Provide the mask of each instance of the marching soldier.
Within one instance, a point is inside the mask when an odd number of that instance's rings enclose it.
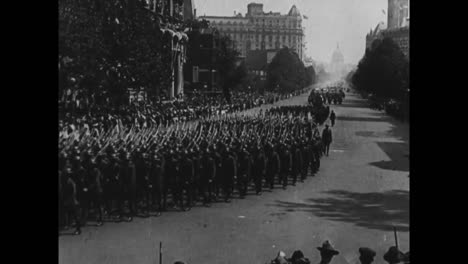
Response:
[[[260,195],[262,191],[262,182],[265,177],[266,171],[266,158],[262,147],[261,146],[257,146],[258,156],[257,154],[256,160],[254,164],[254,177],[256,193],[258,195]]]
[[[97,212],[97,225],[100,226],[103,224],[103,214],[102,210],[103,194],[103,186],[102,188],[103,177],[100,168],[101,162],[101,157],[97,157],[97,158],[90,160],[90,166],[89,171],[87,175],[90,177],[88,181],[89,183],[89,202],[93,203],[94,208]]]
[[[151,166],[151,170],[150,179],[151,184],[150,186],[152,197],[152,203],[157,213],[156,215],[159,216],[163,210],[162,198],[165,186],[165,175],[164,177],[165,161],[164,156],[157,151],[154,154]]]
[[[230,199],[232,194],[232,190],[234,182],[234,178],[236,175],[236,166],[234,158],[230,152],[230,148],[225,148],[223,157],[222,162],[222,187],[224,194],[225,198],[224,199],[225,202],[230,202]]]
[[[169,190],[170,189],[173,194],[173,199],[176,199],[175,194],[175,189],[177,188],[177,184],[176,179],[178,172],[178,161],[176,158],[175,151],[171,150],[167,153],[167,157],[165,159],[164,178],[163,195],[163,211],[167,211],[167,198]]]
[[[275,149],[271,144],[269,148],[267,159],[267,164],[266,177],[267,185],[270,189],[271,191],[274,187],[274,182],[276,177],[279,177],[280,169],[280,162],[278,154]]]
[[[120,169],[120,185],[121,183],[120,191],[119,200],[120,220],[122,220],[124,215],[126,215],[126,221],[132,221],[132,217],[137,214],[136,201],[136,170],[134,161],[130,153],[126,152],[122,152],[121,156],[122,154]],[[129,213],[125,213],[124,202],[127,201],[129,206]]]
[[[298,175],[301,173],[302,163],[302,157],[300,149],[297,142],[295,140],[292,145],[292,169],[293,187],[296,184]]]
[[[136,156],[135,159],[136,185],[136,193],[135,197],[137,201],[145,201],[144,212],[144,216],[148,218],[150,211],[150,191],[149,187],[150,183],[149,177],[151,167],[148,158],[148,154],[139,152]]]
[[[72,170],[69,166],[63,174],[62,184],[63,184],[62,191],[63,189],[63,201],[65,221],[65,230],[71,222],[70,220],[73,216],[76,225],[75,229],[74,234],[77,235],[81,234],[81,224],[79,208],[79,203],[77,197],[77,188],[74,180],[73,179],[73,174]]]
[[[201,195],[197,192],[200,190],[199,185],[200,180],[201,164],[201,154],[200,150],[196,147],[195,147],[190,151],[191,153],[190,158],[192,159],[194,170],[193,179],[191,179],[190,186],[191,191],[192,195],[192,200],[194,204],[195,204],[198,199],[197,197]]]
[[[242,147],[241,153],[239,156],[239,166],[237,182],[240,197],[243,198],[245,197],[247,193],[249,180],[251,176],[251,159],[250,155],[246,149]]]
[[[286,188],[288,181],[288,177],[290,173],[290,166],[292,162],[290,153],[285,143],[281,143],[281,148],[280,159],[281,165],[280,182],[283,186],[283,189],[287,189]]]
[[[201,194],[203,198],[203,204],[208,207],[212,201],[213,183],[216,173],[216,165],[215,161],[213,157],[213,153],[207,148],[204,152],[202,157],[201,164],[200,175],[199,194]]]
[[[223,161],[218,149],[214,145],[212,150],[213,152],[213,156],[216,166],[215,172],[216,172],[215,178],[214,181],[214,187],[215,199],[218,200],[219,196],[220,198],[219,192],[223,182],[223,174],[222,161]]]
[[[192,199],[193,195],[192,184],[194,177],[194,165],[192,160],[189,156],[188,151],[183,151],[180,163],[181,163],[180,174],[181,175],[180,180],[181,180],[180,184],[182,187],[180,190],[179,195],[181,200],[181,207],[183,211],[187,211],[191,209],[192,205]],[[184,191],[187,200],[184,206],[183,201]]]
[[[301,180],[302,182],[306,179],[308,172],[309,165],[310,163],[310,159],[306,143],[304,139],[302,139],[299,146],[302,158]]]

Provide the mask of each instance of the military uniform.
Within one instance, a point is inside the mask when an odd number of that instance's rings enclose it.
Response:
[[[243,150],[239,156],[239,166],[237,182],[238,186],[239,194],[243,198],[247,193],[249,180],[251,176],[251,158],[249,152],[248,153],[246,149],[243,149]]]
[[[165,178],[164,174],[165,166],[165,161],[164,156],[156,153],[153,157],[151,166],[150,181],[151,185],[150,186],[152,197],[152,203],[156,208],[159,216],[163,209],[162,198],[165,186]]]
[[[179,194],[181,199],[182,199],[181,204],[183,210],[187,210],[191,208],[192,204],[192,196],[193,198],[192,189],[192,184],[194,177],[194,165],[192,159],[189,157],[187,152],[186,151],[181,159],[180,177],[179,179],[180,181],[178,185],[182,186],[181,191]],[[183,194],[185,190],[186,203],[184,207],[183,200]]]
[[[274,189],[274,185],[275,177],[279,177],[280,169],[280,162],[278,154],[274,148],[272,147],[268,156],[267,161],[267,167],[266,176],[267,184],[269,185],[270,189]]]
[[[62,175],[64,176],[62,181],[63,187],[62,186],[63,196],[63,201],[65,221],[65,226],[68,226],[70,223],[70,219],[73,215],[76,225],[75,234],[81,234],[81,224],[79,208],[79,203],[77,197],[77,187],[75,182],[72,177],[73,173],[71,169],[69,169]]]
[[[258,148],[257,147],[257,152],[254,158],[254,162],[253,173],[254,180],[256,193],[257,195],[261,193],[262,189],[262,181],[264,177],[266,170],[265,162],[266,164],[266,162],[264,154],[262,149]]]
[[[231,197],[232,193],[232,189],[234,184],[234,178],[236,174],[236,167],[235,160],[231,153],[227,149],[223,155],[222,164],[222,187],[224,194],[224,199],[227,203]]]

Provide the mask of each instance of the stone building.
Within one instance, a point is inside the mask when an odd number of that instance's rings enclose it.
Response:
[[[388,16],[387,25],[383,22],[379,23],[373,31],[372,28],[366,36],[366,49],[371,47],[374,40],[378,39],[382,39],[386,37],[390,38],[397,44],[408,59],[409,59],[409,0],[388,0]]]
[[[233,47],[239,51],[242,57],[246,57],[250,51],[257,50],[278,50],[285,46],[291,48],[298,54],[300,59],[303,60],[304,38],[304,31],[302,27],[302,16],[294,4],[287,14],[283,15],[278,12],[269,12],[267,13],[263,11],[263,4],[255,3],[250,3],[247,7],[249,12],[244,16],[240,13],[233,16],[201,16],[198,18],[210,21],[211,26],[217,28],[221,34],[229,36],[233,41]]]
[[[163,32],[163,42],[161,43],[167,51],[172,54],[172,60],[169,66],[172,70],[171,85],[162,91],[156,91],[159,94],[165,95],[169,100],[184,92],[184,77],[183,70],[186,59],[186,49],[188,42],[188,38],[184,24],[185,20],[194,18],[194,5],[193,0],[146,0],[149,11],[150,10],[156,14],[159,21],[160,30]]]
[[[387,21],[388,29],[395,29],[405,27],[407,23],[409,16],[409,0],[388,0],[388,6],[387,17],[388,15]]]

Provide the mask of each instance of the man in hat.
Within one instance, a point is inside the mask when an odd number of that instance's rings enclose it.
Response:
[[[362,264],[371,264],[374,260],[375,255],[376,257],[376,252],[373,250],[369,248],[361,247],[360,249],[359,247],[359,252],[360,256],[359,259],[361,263]]]
[[[289,260],[291,264],[309,264],[311,263],[309,259],[305,258],[304,254],[299,250],[295,250],[297,251],[294,251],[292,256]]]
[[[405,255],[395,246],[391,246],[388,250],[384,255],[383,258],[387,263],[391,264],[395,264],[403,262],[405,258]]]
[[[328,240],[322,244],[322,247],[318,247],[316,248],[320,251],[321,259],[320,264],[326,264],[331,263],[331,261],[334,256],[339,254],[339,251],[335,250]]]
[[[330,129],[328,124],[327,123],[322,133],[322,139],[324,147],[324,151],[327,157],[328,155],[329,157],[329,149],[330,145],[332,142],[332,134],[331,129]]]

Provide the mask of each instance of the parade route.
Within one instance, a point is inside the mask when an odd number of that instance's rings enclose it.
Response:
[[[159,263],[159,242],[163,242],[163,264],[171,264],[180,259],[188,264],[264,264],[274,258],[280,249],[290,257],[293,251],[300,249],[312,263],[318,263],[320,259],[318,248],[327,239],[341,253],[333,259],[332,263],[358,263],[358,247],[369,247],[377,252],[375,263],[383,263],[383,254],[394,244],[393,226],[397,227],[400,251],[409,252],[409,125],[397,121],[381,112],[369,109],[364,100],[353,94],[347,94],[343,104],[330,106],[337,116],[336,125],[332,127],[333,142],[330,148],[330,156],[322,158],[320,171],[314,177],[310,176],[303,182],[283,190],[277,186],[272,192],[264,191],[262,195],[257,197],[252,189],[246,199],[235,199],[230,203],[215,203],[209,208],[197,206],[186,212],[165,212],[161,217],[135,218],[133,222],[112,223],[107,222],[101,227],[85,226],[80,236],[64,235],[59,237],[59,264],[83,263],[88,264],[151,264]],[[307,104],[308,93],[279,102],[275,105],[289,105]],[[259,109],[253,109],[248,113],[255,113]]]

